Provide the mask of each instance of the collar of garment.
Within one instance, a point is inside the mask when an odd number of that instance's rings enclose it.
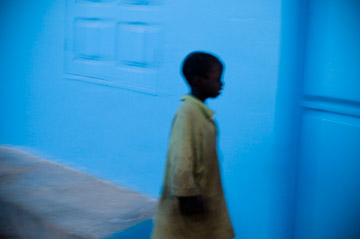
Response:
[[[205,115],[207,117],[211,119],[213,118],[214,112],[210,109],[201,101],[195,97],[190,95],[184,95],[180,100],[187,101],[191,102],[197,105],[202,111]]]

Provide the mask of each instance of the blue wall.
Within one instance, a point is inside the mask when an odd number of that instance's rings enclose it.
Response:
[[[302,149],[300,147],[301,126],[302,124],[301,119],[303,110],[302,105],[303,93],[304,71],[306,63],[307,37],[308,13],[308,1],[288,0],[282,1],[281,42],[279,68],[279,75],[277,89],[274,125],[274,153],[276,160],[274,164],[275,176],[275,181],[273,185],[274,192],[273,203],[278,206],[273,208],[274,219],[271,226],[273,238],[294,238],[296,223],[296,213],[298,193],[297,187],[298,183],[298,173],[299,155]]]

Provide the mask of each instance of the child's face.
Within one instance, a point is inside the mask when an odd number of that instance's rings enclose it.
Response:
[[[222,89],[223,83],[221,79],[222,75],[222,73],[221,69],[219,65],[215,64],[210,71],[207,76],[204,80],[202,86],[202,90],[206,98],[215,98],[220,94]]]

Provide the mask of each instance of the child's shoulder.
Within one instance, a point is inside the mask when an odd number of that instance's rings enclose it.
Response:
[[[182,101],[176,113],[178,115],[195,115],[199,113],[199,110],[197,106],[191,102],[186,100]]]

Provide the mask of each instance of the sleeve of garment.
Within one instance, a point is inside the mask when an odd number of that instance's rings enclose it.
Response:
[[[172,194],[179,197],[194,196],[200,194],[199,190],[196,184],[195,178],[194,178],[196,154],[196,132],[193,123],[192,125],[191,115],[182,113],[184,114],[178,114],[174,120],[170,140],[170,145],[168,159],[170,162],[170,177],[169,177]]]

